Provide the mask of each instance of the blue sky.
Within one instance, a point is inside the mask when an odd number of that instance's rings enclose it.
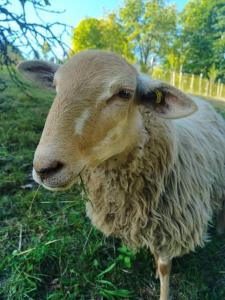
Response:
[[[66,10],[61,16],[58,16],[58,20],[66,22],[70,25],[75,26],[79,23],[79,21],[86,17],[94,17],[99,18],[105,16],[109,12],[113,10],[117,11],[123,4],[123,0],[66,0],[62,1],[58,0],[51,1],[53,9],[60,10]],[[176,4],[178,10],[181,11],[188,0],[171,0],[166,2],[170,4]]]
[[[92,17],[99,18],[103,17],[113,10],[118,11],[120,7],[122,7],[124,0],[49,0],[52,5],[48,8],[55,10],[64,11],[63,13],[58,15],[52,14],[52,15],[41,12],[42,19],[48,22],[53,22],[57,21],[65,23],[73,27],[77,26],[82,19],[86,17]],[[189,0],[166,0],[170,4],[176,4],[178,11],[181,11],[185,5]],[[29,3],[27,3],[27,20],[31,22],[37,21],[37,19],[34,11],[29,7]],[[13,4],[13,11],[20,11],[21,7],[18,0],[10,0]],[[70,47],[71,41],[69,36],[65,37],[65,41]]]
[[[66,0],[62,1],[58,0],[59,1],[51,1],[53,9],[65,10],[65,13],[59,17],[59,19],[66,22],[70,25],[75,26],[79,23],[79,21],[85,17],[94,17],[99,18],[103,16],[109,12],[113,10],[118,10],[123,4],[123,0],[70,0]],[[186,0],[169,0],[168,3],[172,4],[175,3],[179,11],[183,9],[184,5],[189,1]]]

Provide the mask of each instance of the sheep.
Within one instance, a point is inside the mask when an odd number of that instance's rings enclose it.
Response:
[[[53,191],[66,190],[76,182],[80,175],[85,183],[90,199],[86,207],[87,214],[93,225],[107,236],[116,236],[133,249],[137,250],[142,247],[148,247],[155,258],[157,274],[160,280],[160,300],[167,300],[169,296],[169,277],[173,258],[192,252],[198,245],[202,247],[207,240],[207,227],[214,214],[220,216],[220,230],[225,227],[225,211],[224,207],[225,183],[225,120],[206,102],[196,97],[191,97],[166,83],[154,80],[140,73],[124,59],[111,52],[91,50],[78,53],[61,66],[41,61],[32,61],[22,62],[19,66],[19,70],[32,80],[44,87],[56,88],[57,94],[48,115],[42,135],[34,156],[33,169],[33,177],[36,182]]]

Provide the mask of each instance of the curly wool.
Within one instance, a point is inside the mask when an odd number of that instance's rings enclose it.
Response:
[[[124,157],[112,157],[97,167],[89,170],[84,174],[84,179],[91,200],[87,204],[87,213],[93,224],[107,236],[112,235],[120,238],[134,250],[144,246],[150,248],[151,252],[167,259],[182,255],[193,250],[198,246],[203,246],[207,238],[207,227],[212,218],[213,212],[217,212],[221,209],[225,190],[225,121],[210,105],[203,101],[194,99],[199,107],[199,111],[191,116],[183,119],[173,120],[165,120],[158,117],[146,109],[140,109],[143,125],[137,145],[133,150]]]

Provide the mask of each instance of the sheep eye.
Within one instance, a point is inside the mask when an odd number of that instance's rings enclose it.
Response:
[[[130,99],[132,95],[132,93],[128,90],[122,90],[120,91],[119,91],[117,95],[119,95],[117,96],[123,99]]]

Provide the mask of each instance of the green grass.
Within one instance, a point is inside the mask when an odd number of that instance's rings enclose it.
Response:
[[[0,218],[0,299],[14,300],[39,299],[43,300],[86,299],[158,299],[159,291],[159,282],[154,277],[155,273],[153,259],[149,252],[145,249],[136,254],[120,244],[120,241],[112,238],[106,238],[99,232],[92,227],[85,214],[85,205],[86,197],[80,187],[75,187],[64,193],[52,193],[38,187],[32,180],[31,174],[33,154],[41,133],[46,116],[54,95],[30,86],[27,91],[33,98],[26,95],[13,84],[5,72],[1,71],[0,77],[6,80],[8,88],[0,94]],[[196,252],[174,260],[171,278],[171,292],[173,299],[186,300],[221,300],[225,299],[225,237],[217,236],[214,228],[210,228],[211,240],[204,249],[196,249]],[[225,117],[225,103],[218,101],[214,101],[215,106]]]

